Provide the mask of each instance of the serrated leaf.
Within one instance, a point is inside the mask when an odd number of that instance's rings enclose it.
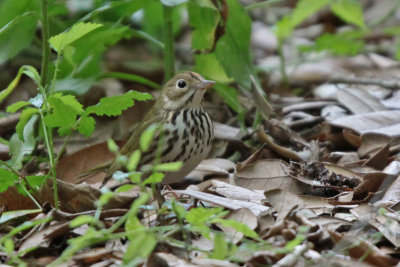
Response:
[[[152,124],[144,131],[140,137],[139,143],[141,148],[142,152],[146,152],[149,148],[151,143],[154,138],[155,133],[159,126],[158,124]]]
[[[98,104],[93,106],[89,106],[86,110],[87,115],[93,113],[100,116],[106,115],[107,116],[115,116],[120,115],[122,111],[134,105],[134,100],[142,101],[152,99],[151,95],[146,93],[142,93],[135,91],[130,91],[122,95],[101,98]]]
[[[24,107],[31,104],[30,102],[26,101],[19,101],[7,107],[6,111],[10,113],[14,113],[23,107]]]
[[[96,122],[94,118],[90,116],[85,115],[81,117],[78,124],[78,131],[83,135],[88,137],[92,134],[95,129],[95,126]]]
[[[69,106],[71,107],[79,114],[83,112],[83,105],[78,101],[74,95],[64,95],[60,93],[56,93],[50,97],[48,101],[51,103],[52,103],[53,99],[57,98],[57,99],[61,100],[64,104]]]
[[[19,121],[16,126],[16,133],[17,133],[20,140],[23,141],[24,141],[24,128],[27,123],[33,115],[38,113],[38,109],[34,108],[26,108],[21,114],[19,120]]]
[[[363,27],[365,26],[362,8],[360,1],[356,0],[334,0],[332,4],[331,5],[331,9],[333,13],[334,13],[343,20],[348,23],[351,23],[359,27]]]
[[[41,83],[41,79],[39,74],[36,68],[34,67],[29,65],[25,65],[24,68],[24,74],[31,78],[36,84],[38,87],[41,86],[40,81]]]
[[[79,39],[90,32],[102,26],[102,24],[92,23],[88,23],[80,22],[78,23],[73,25],[71,29],[69,31],[61,33],[57,35],[50,38],[49,41],[50,44],[53,48],[55,50],[59,53],[63,51],[65,47],[69,45],[75,41]]]
[[[72,96],[53,96],[47,100],[51,105],[52,109],[50,113],[45,116],[44,121],[46,125],[51,127],[58,128],[58,133],[62,136],[67,135],[75,124],[76,122],[77,116],[82,108],[81,104]]]
[[[12,172],[2,168],[0,168],[0,193],[5,191],[9,188],[7,187],[13,186],[16,181],[18,181],[18,176]]]

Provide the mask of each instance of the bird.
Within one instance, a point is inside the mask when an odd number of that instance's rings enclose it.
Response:
[[[176,183],[185,178],[200,162],[206,158],[211,148],[214,136],[213,123],[206,111],[204,110],[202,105],[204,93],[216,83],[210,80],[206,80],[203,76],[195,72],[189,71],[185,71],[177,74],[166,83],[155,103],[132,133],[119,152],[128,157],[136,150],[140,148],[140,136],[152,125],[159,125],[161,129],[152,140],[148,149],[142,153],[139,167],[147,164],[151,164],[158,155],[159,157],[159,163],[163,163],[180,161],[183,163],[181,168],[177,171],[164,173],[165,175],[161,183],[162,185]],[[114,172],[125,169],[126,164],[114,159],[107,170],[102,185],[103,186],[110,180]],[[160,141],[161,131],[162,135],[161,143]]]

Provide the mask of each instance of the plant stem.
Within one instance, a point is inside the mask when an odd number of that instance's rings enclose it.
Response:
[[[43,55],[42,59],[41,76],[41,85],[45,88],[46,88],[47,82],[48,64],[50,51],[50,46],[48,41],[49,37],[49,29],[48,16],[47,12],[48,4],[47,0],[41,0],[42,4],[42,43]]]
[[[58,192],[56,175],[55,170],[55,163],[53,146],[52,142],[51,129],[49,130],[46,126],[44,122],[44,117],[42,109],[40,107],[39,112],[43,127],[43,131],[45,140],[46,148],[47,148],[49,157],[51,170],[50,170],[53,180],[54,201],[55,208],[59,210],[58,199]]]
[[[173,77],[175,72],[174,53],[174,40],[172,26],[172,17],[173,7],[169,6],[163,5],[163,18],[164,26],[163,24],[164,44],[164,67],[165,75],[164,77],[165,81],[166,81]]]
[[[38,208],[38,209],[42,210],[42,208],[35,198],[30,194],[30,193],[25,187],[22,183],[19,183],[19,184],[24,191],[28,196],[34,203]]]

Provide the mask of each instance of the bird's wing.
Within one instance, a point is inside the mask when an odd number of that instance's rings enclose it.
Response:
[[[147,128],[153,124],[163,122],[163,117],[167,116],[165,112],[161,112],[154,114],[153,112],[149,111],[141,122],[131,135],[130,137],[123,147],[121,148],[120,153],[129,157],[131,153],[140,148],[139,141],[142,134]],[[116,160],[114,160],[111,165],[107,172],[107,177],[111,177],[114,172],[121,169],[125,167],[125,164],[121,164]],[[155,136],[153,140],[157,140],[157,136]]]

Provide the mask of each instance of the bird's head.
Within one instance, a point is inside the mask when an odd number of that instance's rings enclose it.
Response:
[[[205,80],[200,74],[193,72],[188,71],[176,74],[172,79],[167,82],[162,91],[159,99],[163,102],[162,104],[165,109],[170,110],[174,110],[187,107],[200,107],[202,102],[203,96],[206,90],[214,85],[216,83],[213,81]]]

